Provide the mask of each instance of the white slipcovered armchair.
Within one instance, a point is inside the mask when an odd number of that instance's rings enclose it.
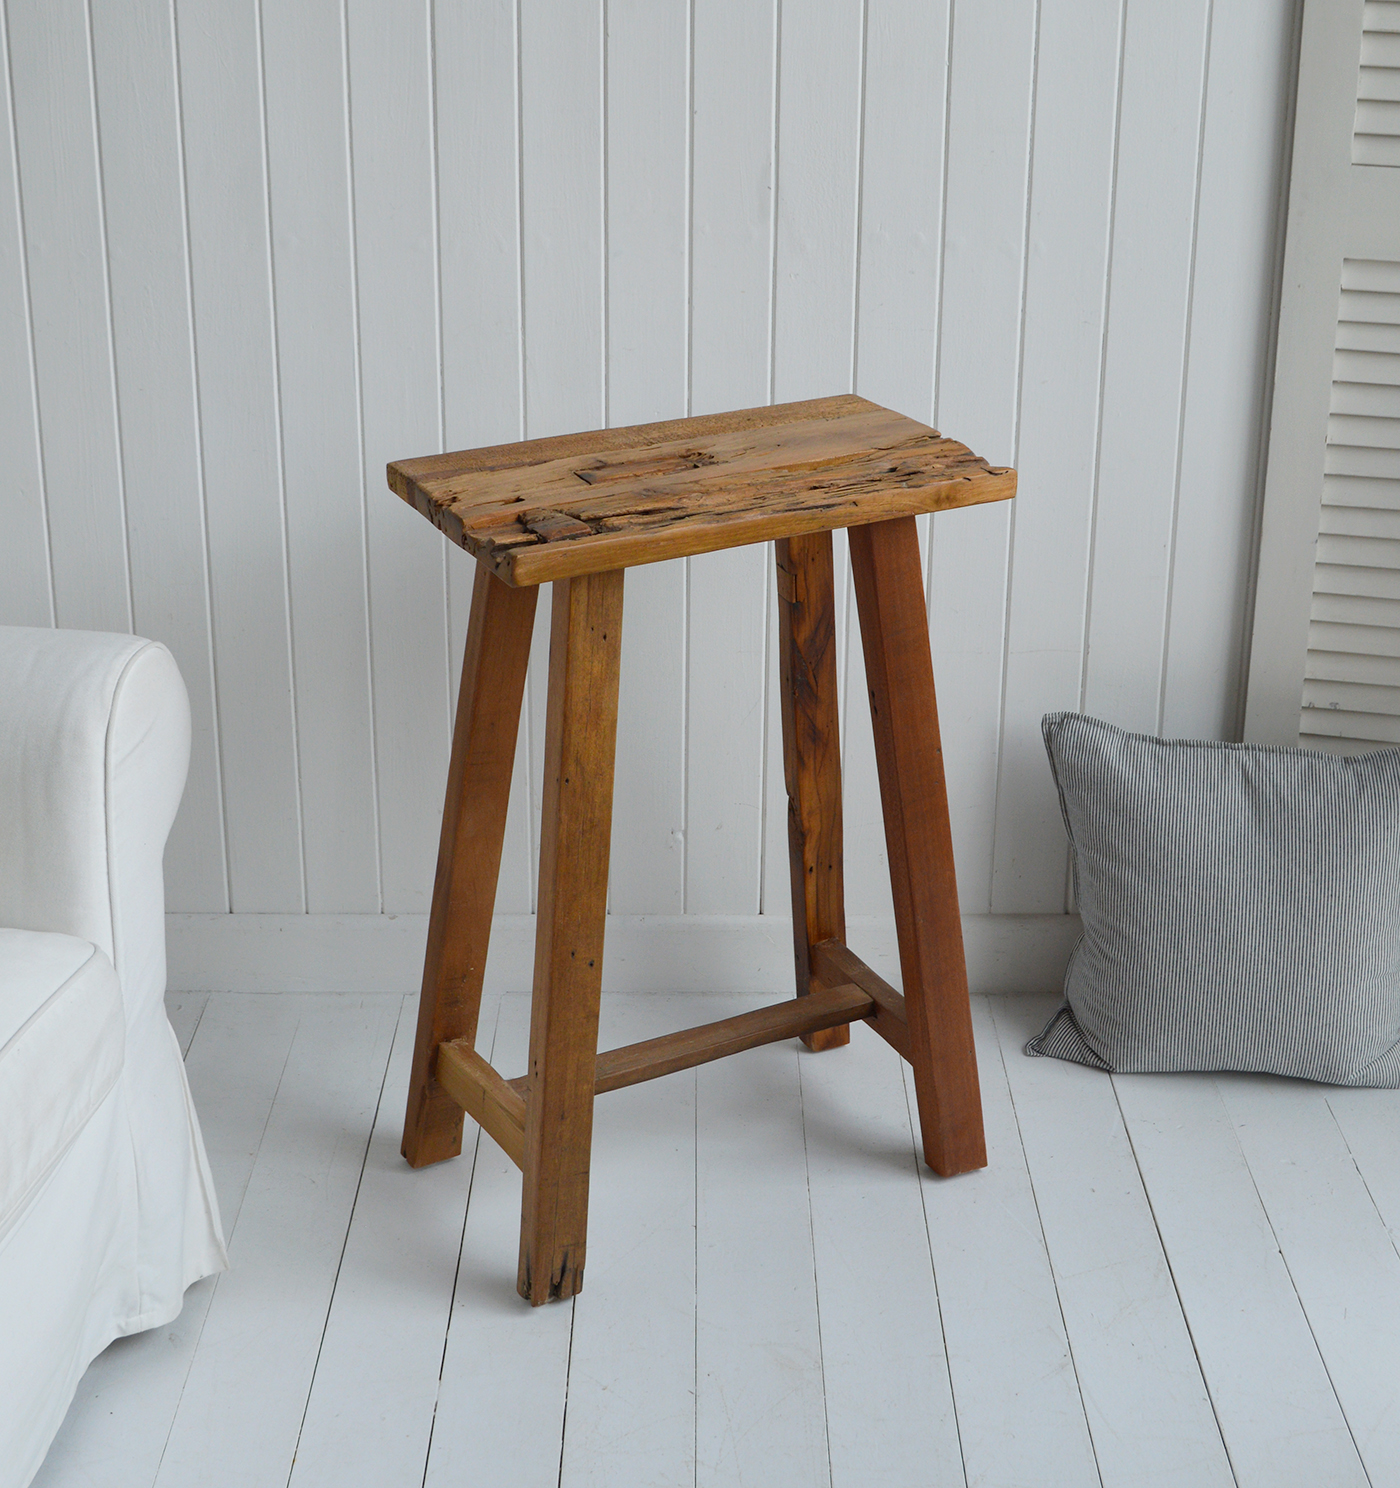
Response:
[[[165,1013],[163,848],[184,788],[189,754],[189,703],[176,665],[165,647],[140,638],[76,631],[0,628],[0,1488],[24,1488],[41,1462],[89,1361],[115,1337],[165,1324],[179,1312],[186,1286],[226,1265],[217,1204],[177,1042]]]

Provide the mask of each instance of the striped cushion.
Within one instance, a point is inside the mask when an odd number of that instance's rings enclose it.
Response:
[[[1352,1086],[1400,1088],[1400,750],[1384,749],[1356,758],[1238,744],[1158,740],[1073,713],[1048,714],[1041,725],[1071,842],[1083,936],[1066,972],[1065,1004],[1027,1050],[1118,1072],[1235,1070],[1269,1072]]]

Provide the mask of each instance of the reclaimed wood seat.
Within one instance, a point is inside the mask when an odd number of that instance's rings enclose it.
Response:
[[[913,1066],[925,1161],[945,1177],[986,1163],[915,515],[1012,497],[1016,478],[930,428],[852,395],[393,462],[389,485],[478,559],[442,827],[402,1152],[415,1168],[458,1154],[469,1113],[524,1170],[518,1289],[532,1304],[577,1293],[583,1280],[593,1099],[595,1095],[779,1039],[798,1035],[815,1051],[847,1043],[851,1021],[865,1021]],[[772,539],[775,545],[797,997],[777,1005],[600,1055],[597,1040],[616,730],[624,571],[626,567]],[[528,1072],[508,1081],[478,1055],[474,1043],[537,593],[541,582],[554,582],[536,948]],[[904,991],[901,995],[846,948],[831,530],[847,527],[874,729]]]

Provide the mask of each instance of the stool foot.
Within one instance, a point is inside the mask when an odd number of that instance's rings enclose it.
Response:
[[[403,1156],[416,1168],[455,1156],[462,1150],[463,1110],[435,1079],[433,1062],[439,1043],[474,1040],[501,856],[512,769],[538,590],[508,587],[479,562],[476,573],[451,754],[402,1147]]]
[[[554,583],[535,964],[524,1141],[522,1222],[517,1290],[533,1304],[571,1296],[581,1288],[585,1254],[589,1170],[610,837],[624,573],[622,569]]]

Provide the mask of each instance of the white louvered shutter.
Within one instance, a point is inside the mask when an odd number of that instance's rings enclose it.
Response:
[[[1343,265],[1308,643],[1299,732],[1303,743],[1313,747],[1351,751],[1383,743],[1400,745],[1400,262],[1346,259]]]
[[[1246,738],[1350,753],[1400,741],[1400,0],[1306,0],[1269,454],[1246,713]]]

